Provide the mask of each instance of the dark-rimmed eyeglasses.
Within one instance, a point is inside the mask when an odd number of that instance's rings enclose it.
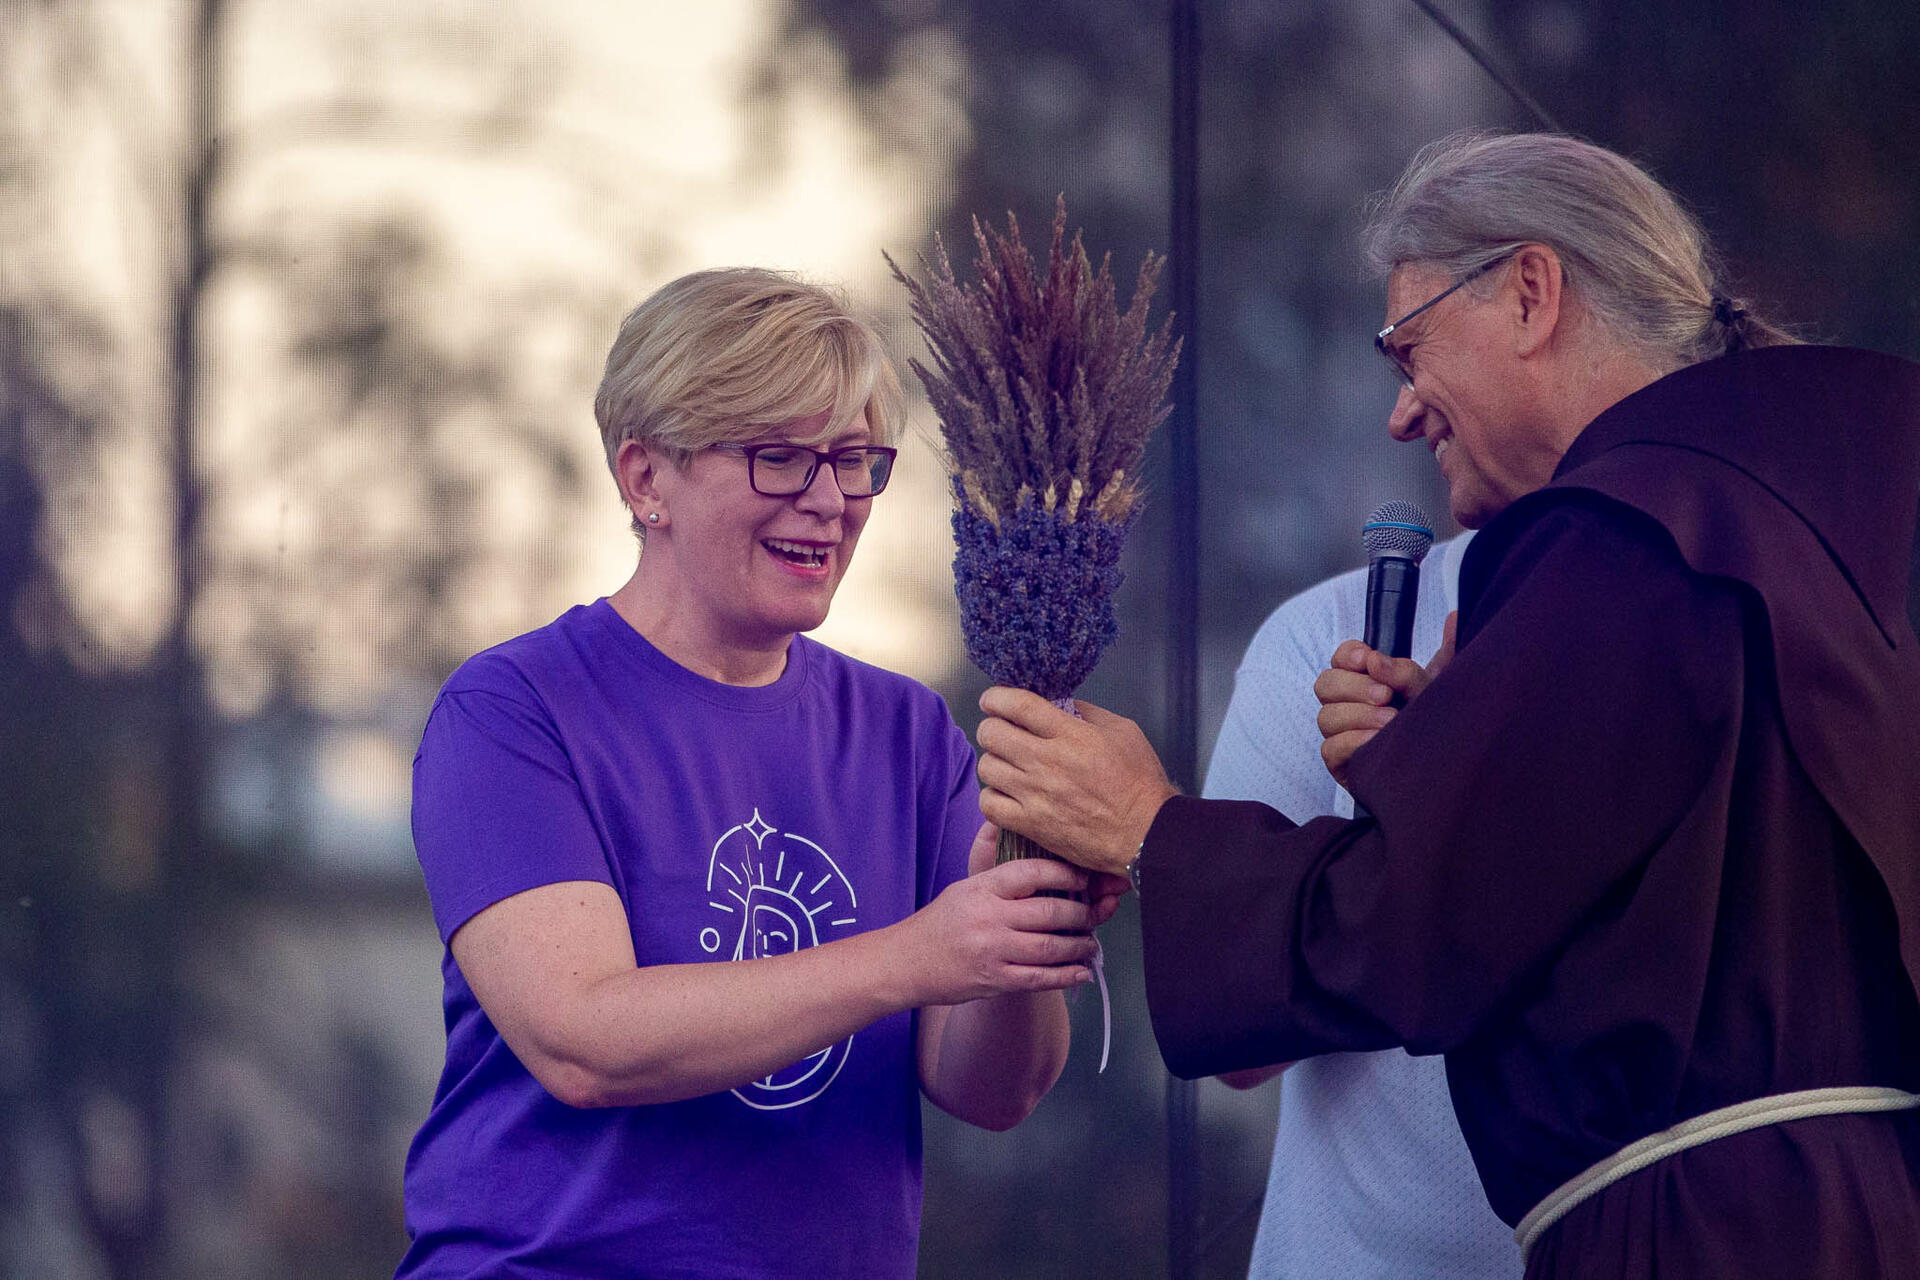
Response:
[[[827,467],[845,498],[869,498],[886,489],[898,450],[887,446],[858,445],[823,451],[783,442],[751,445],[717,444],[712,449],[741,454],[747,459],[750,487],[761,496],[788,497],[807,491],[823,463]]]
[[[1399,382],[1409,390],[1414,389],[1414,373],[1396,349],[1388,344],[1387,339],[1410,321],[1436,305],[1455,292],[1486,273],[1510,257],[1509,252],[1475,268],[1453,284],[1378,332],[1374,339],[1375,348],[1392,367]]]

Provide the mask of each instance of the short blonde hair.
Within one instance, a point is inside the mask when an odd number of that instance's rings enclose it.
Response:
[[[624,441],[635,440],[659,448],[680,466],[711,445],[749,440],[773,426],[824,413],[831,417],[814,439],[824,440],[844,430],[864,409],[876,444],[892,443],[906,410],[901,383],[880,337],[836,292],[788,273],[758,268],[705,270],[680,277],[655,292],[625,317],[609,352],[594,406],[610,470]]]

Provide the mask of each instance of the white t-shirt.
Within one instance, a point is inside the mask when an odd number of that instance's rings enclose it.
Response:
[[[1282,1077],[1279,1123],[1269,1181],[1249,1271],[1254,1280],[1476,1280],[1519,1276],[1524,1268],[1511,1231],[1491,1212],[1453,1112],[1442,1058],[1394,1051],[1327,1055],[1298,1063]],[[1340,642],[1364,634],[1366,569],[1328,579],[1284,603],[1268,618],[1247,648],[1207,773],[1205,796],[1266,802],[1297,823],[1325,814],[1352,816],[1353,799],[1328,776],[1320,758],[1313,682]],[[1434,546],[1423,566],[1411,655],[1425,663],[1439,647],[1446,614],[1456,608],[1460,560],[1470,533]]]

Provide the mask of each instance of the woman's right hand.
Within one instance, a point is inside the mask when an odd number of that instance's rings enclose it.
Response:
[[[1045,890],[1084,894],[1090,880],[1086,872],[1053,858],[1035,857],[989,866],[947,887],[930,904],[898,926],[910,938],[910,960],[923,987],[919,1005],[951,1005],[1008,993],[1069,989],[1090,980],[1097,945],[1090,931],[1103,921],[1097,906],[1065,897],[1041,896]]]
[[[1357,640],[1344,641],[1335,651],[1328,666],[1315,681],[1314,692],[1321,705],[1316,721],[1322,735],[1321,754],[1327,770],[1339,785],[1346,787],[1348,765],[1354,753],[1398,714],[1391,704],[1396,695],[1404,702],[1416,697],[1435,679],[1453,655],[1457,617],[1457,611],[1446,616],[1442,644],[1425,668],[1407,658],[1388,658]]]

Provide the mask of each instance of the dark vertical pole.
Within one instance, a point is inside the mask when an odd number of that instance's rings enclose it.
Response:
[[[171,385],[171,477],[174,500],[173,523],[175,606],[163,649],[170,692],[170,795],[168,852],[171,858],[192,860],[200,844],[201,679],[191,634],[192,610],[201,590],[203,486],[196,462],[200,334],[206,288],[212,262],[208,204],[215,179],[216,44],[223,0],[202,0],[194,6],[186,65],[187,129],[183,147],[182,199],[169,340]],[[174,874],[184,868],[172,862],[165,870]]]
[[[1175,783],[1191,792],[1197,781],[1199,502],[1196,394],[1199,345],[1197,340],[1200,44],[1198,0],[1170,0],[1171,107],[1170,112],[1170,301],[1183,342],[1183,354],[1175,374],[1170,432],[1171,527],[1168,572],[1168,655],[1165,763]],[[1168,1077],[1166,1100],[1168,1136],[1168,1271],[1173,1280],[1187,1280],[1194,1272],[1198,1226],[1197,1096],[1195,1083]]]
[[[145,1053],[151,1065],[143,1107],[147,1120],[153,1253],[140,1274],[161,1274],[169,1230],[178,1217],[168,1174],[174,1148],[169,1102],[182,1020],[181,949],[204,876],[204,794],[207,743],[202,674],[192,635],[192,613],[202,589],[203,486],[196,460],[199,406],[200,332],[212,260],[209,205],[217,174],[217,83],[223,0],[200,0],[191,7],[184,69],[185,131],[182,146],[182,189],[171,313],[170,349],[173,516],[174,610],[162,654],[166,709],[164,782],[166,823],[155,891],[157,910],[149,927],[156,1003]]]

